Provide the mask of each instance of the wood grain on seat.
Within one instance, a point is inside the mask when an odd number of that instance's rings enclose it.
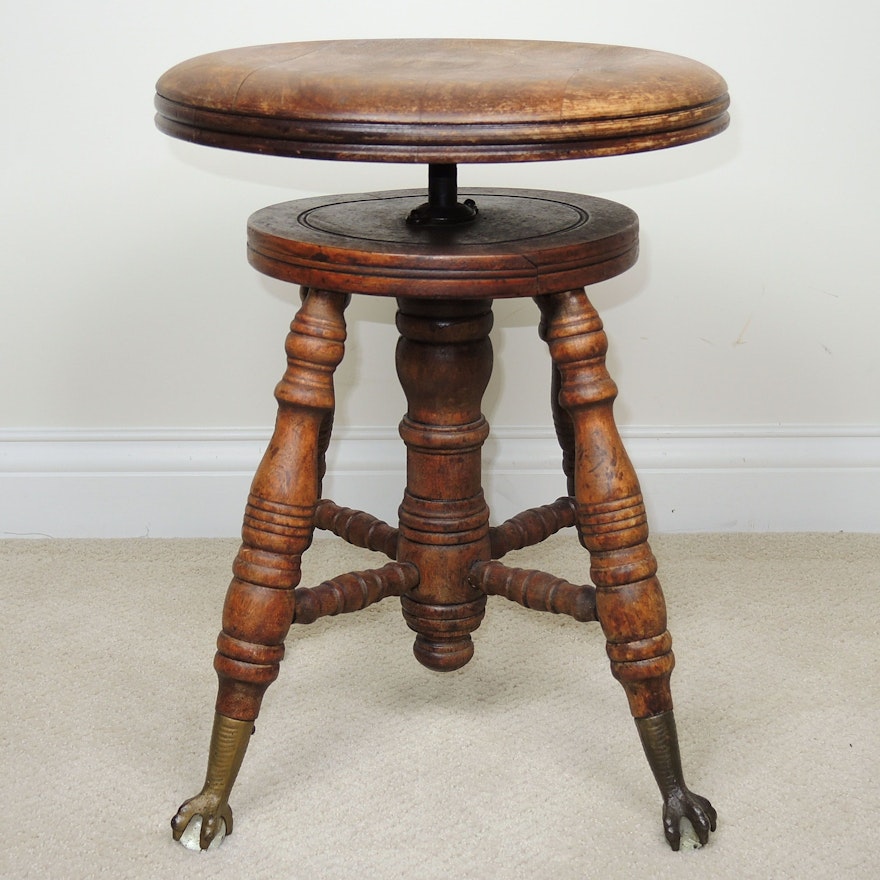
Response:
[[[727,85],[717,73],[696,61],[660,52],[616,46],[540,41],[422,39],[330,41],[276,44],[216,52],[183,62],[165,73],[157,83],[157,125],[167,134],[198,143],[239,150],[314,158],[443,163],[577,158],[658,149],[710,137],[727,127]]]

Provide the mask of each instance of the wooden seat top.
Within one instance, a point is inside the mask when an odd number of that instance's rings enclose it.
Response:
[[[157,126],[168,135],[202,144],[250,152],[325,159],[437,163],[525,161],[620,154],[669,147],[710,137],[727,127],[728,88],[720,75],[699,62],[667,53],[610,45],[512,40],[404,39],[285,43],[227,50],[187,60],[166,72],[157,83]]]

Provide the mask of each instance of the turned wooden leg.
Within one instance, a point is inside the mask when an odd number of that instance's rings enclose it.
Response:
[[[418,586],[401,598],[406,623],[417,633],[414,648],[416,659],[431,669],[445,671],[462,667],[474,654],[470,633],[478,627],[484,614],[486,596],[467,579],[473,562],[489,559],[489,513],[481,487],[481,449],[490,429],[479,407],[492,370],[492,350],[488,335],[492,325],[491,304],[487,301],[447,301],[400,299],[397,322],[401,335],[397,351],[397,371],[409,405],[399,430],[407,448],[407,485],[401,508],[397,560],[414,564],[420,573]]]
[[[241,547],[233,566],[233,578],[227,593],[214,665],[219,681],[215,720],[205,785],[201,793],[183,804],[172,822],[175,839],[180,839],[192,818],[201,816],[202,824],[198,844],[204,850],[225,825],[226,834],[232,831],[228,797],[249,741],[265,689],[277,677],[284,650],[284,640],[295,613],[295,591],[300,579],[300,560],[311,541],[320,480],[319,463],[328,427],[328,417],[334,406],[332,375],[342,357],[346,330],[343,317],[347,296],[311,289],[294,320],[286,344],[288,367],[275,392],[279,407],[275,430],[254,479],[244,518]]]
[[[611,412],[617,390],[605,367],[607,344],[601,321],[582,289],[536,299],[543,315],[542,333],[559,374],[559,404],[570,416],[574,440],[574,489],[580,538],[591,555],[591,576],[596,588],[596,612],[606,637],[612,673],[624,687],[648,759],[663,796],[664,833],[673,849],[680,848],[680,818],[689,818],[702,844],[716,825],[715,812],[708,801],[690,792],[684,783],[674,722],[670,682],[674,661],[667,627],[665,601],[656,575],[657,565],[649,546],[647,520],[637,477],[623,446]]]

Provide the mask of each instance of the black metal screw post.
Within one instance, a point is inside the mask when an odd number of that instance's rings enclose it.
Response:
[[[457,164],[429,164],[429,175],[428,201],[411,211],[406,221],[410,226],[449,226],[472,222],[477,217],[478,208],[472,199],[466,199],[463,203],[458,202],[457,181]]]

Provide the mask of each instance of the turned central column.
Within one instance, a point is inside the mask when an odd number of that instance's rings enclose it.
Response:
[[[488,336],[493,320],[490,301],[423,300],[400,298],[397,325],[401,335],[397,350],[397,371],[409,406],[399,429],[407,448],[407,485],[400,511],[398,561],[414,563],[421,574],[418,585],[401,599],[407,625],[417,633],[413,653],[422,664],[437,671],[455,670],[470,661],[474,650],[470,635],[483,619],[486,596],[467,581],[473,563],[490,559],[488,508],[481,487],[481,448],[490,430],[481,410],[481,401],[492,370],[492,348]]]

